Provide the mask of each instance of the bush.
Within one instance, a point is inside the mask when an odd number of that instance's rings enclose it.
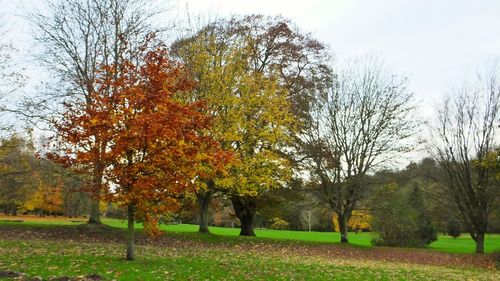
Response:
[[[409,194],[407,199],[409,204],[413,209],[416,214],[416,223],[417,227],[416,232],[417,237],[422,246],[428,245],[433,242],[437,240],[437,233],[436,229],[432,223],[432,219],[428,212],[424,203],[423,194],[418,185],[414,185],[413,189]]]
[[[456,219],[451,219],[447,221],[446,232],[447,234],[455,239],[461,235],[461,230],[462,232],[461,225]]]
[[[378,232],[379,236],[371,242],[377,246],[403,247],[416,247],[421,245],[418,240],[417,235],[415,235],[417,228],[415,217],[411,209],[407,208],[403,201],[397,202],[392,199],[392,204],[374,212],[373,228]]]
[[[417,232],[419,236],[420,241],[423,242],[423,246],[426,246],[433,242],[437,240],[437,233],[436,228],[432,225],[430,221],[420,221],[418,225],[418,229]]]
[[[437,234],[435,229],[431,222],[430,216],[426,212],[421,194],[417,187],[410,192],[394,184],[390,184],[374,190],[373,203],[373,229],[379,233],[379,237],[373,240],[372,244],[379,246],[404,247],[424,247],[437,239]]]
[[[288,229],[290,225],[289,224],[288,222],[278,217],[274,218],[270,221],[271,223],[270,227],[271,229],[280,230]]]

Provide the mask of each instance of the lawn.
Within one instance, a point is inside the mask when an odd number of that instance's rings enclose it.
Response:
[[[197,225],[161,225],[168,234],[151,241],[139,230],[138,235],[137,260],[129,262],[124,260],[124,244],[125,222],[106,218],[102,221],[113,227],[95,232],[86,228],[80,228],[78,220],[65,218],[8,217],[8,219],[23,219],[24,222],[0,222],[0,278],[21,273],[26,275],[25,280],[38,276],[45,280],[500,280],[500,271],[494,269],[494,263],[487,257],[468,254],[441,253],[446,252],[472,252],[473,245],[467,235],[455,240],[442,236],[432,247],[439,251],[370,247],[371,233],[350,234],[353,246],[337,245],[338,233],[264,230],[256,230],[257,237],[238,237],[239,229],[211,227],[212,236],[197,234]],[[487,251],[499,247],[500,235],[490,235],[487,240]],[[0,216],[0,221],[7,218]],[[143,227],[138,223],[138,229]]]
[[[340,234],[332,232],[318,232],[296,231],[261,229],[255,231],[258,238],[284,240],[312,242],[315,243],[337,243],[340,239]],[[473,253],[475,249],[475,244],[469,234],[465,233],[456,239],[443,235],[439,235],[438,240],[431,244],[428,248],[442,252],[457,253]],[[24,220],[23,224],[62,225],[77,225],[86,219],[81,218],[73,219],[60,217],[56,218],[52,217],[41,218],[28,216],[12,217],[0,216],[0,221],[6,219],[19,219]],[[238,238],[239,228],[210,227],[210,232],[215,235],[205,239],[216,241],[220,240],[218,236]],[[371,233],[349,233],[350,244],[362,247],[371,247],[371,241],[375,234]],[[169,232],[187,234],[196,233],[198,229],[198,225],[182,224],[174,225],[161,225],[161,229]],[[491,253],[496,250],[500,250],[500,234],[487,234],[485,244],[485,253]],[[108,225],[118,228],[126,228],[126,222],[118,219],[103,218],[103,222]],[[142,224],[136,223],[136,229],[142,229]],[[224,243],[228,239],[223,239]]]
[[[318,232],[296,231],[261,229],[256,229],[256,237],[263,238],[312,242],[329,243],[337,243],[340,239],[340,234],[333,232]],[[429,248],[435,250],[453,253],[474,253],[475,249],[475,244],[469,234],[465,233],[455,240],[449,236],[439,235],[438,240],[432,243]],[[366,232],[361,233],[349,233],[349,240],[352,245],[364,247],[371,247],[371,240],[377,234]],[[178,224],[176,225],[162,225],[162,229],[167,231],[179,233],[186,233],[197,232],[199,226],[187,224]],[[486,234],[485,253],[491,253],[496,250],[500,250],[500,234]],[[235,228],[213,227],[209,227],[212,234],[224,236],[239,236],[239,229]],[[103,222],[111,226],[122,228],[126,228],[126,222],[113,219],[103,219]],[[142,224],[137,224],[136,228],[142,228]]]
[[[483,269],[404,264],[396,262],[375,261],[335,258],[326,258],[310,256],[301,256],[292,252],[284,253],[271,250],[246,252],[235,248],[215,248],[195,247],[182,245],[165,247],[141,246],[137,248],[138,260],[128,262],[123,259],[124,251],[124,244],[108,243],[91,243],[71,241],[55,241],[34,239],[28,240],[0,239],[0,272],[21,272],[30,278],[38,276],[45,280],[74,280],[67,277],[98,276],[106,280],[467,280],[499,280],[500,276],[499,271]]]

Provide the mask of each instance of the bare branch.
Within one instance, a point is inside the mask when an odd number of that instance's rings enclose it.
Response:
[[[466,86],[454,91],[453,95],[445,99],[442,108],[438,111],[437,123],[433,129],[433,138],[432,146],[433,154],[444,170],[446,175],[446,190],[451,194],[457,211],[471,235],[476,242],[476,252],[483,253],[484,235],[486,231],[489,217],[493,208],[499,204],[500,196],[500,191],[496,176],[498,172],[498,148],[496,140],[497,136],[496,130],[500,107],[500,88],[495,71],[487,76],[480,78],[478,85],[471,87]]]
[[[311,108],[312,126],[303,136],[308,145],[311,159],[309,166],[314,181],[323,187],[326,198],[334,211],[338,214],[340,227],[343,231],[343,239],[347,242],[346,224],[358,202],[364,195],[367,185],[365,176],[412,148],[411,138],[418,130],[420,124],[415,115],[415,107],[412,93],[407,90],[407,79],[386,74],[381,63],[373,57],[366,57],[352,62],[339,72],[334,84],[325,94],[319,95]]]

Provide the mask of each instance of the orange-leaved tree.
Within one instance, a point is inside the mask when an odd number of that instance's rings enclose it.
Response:
[[[199,178],[205,177],[203,170],[195,167],[208,166],[210,170],[223,172],[226,163],[232,157],[223,151],[217,143],[203,133],[209,125],[209,119],[201,113],[202,103],[180,103],[171,97],[176,94],[192,89],[194,85],[187,77],[181,65],[168,59],[166,48],[161,45],[150,50],[145,43],[139,61],[125,61],[117,67],[106,67],[98,81],[100,85],[90,109],[68,112],[66,122],[60,128],[65,130],[68,137],[63,140],[77,146],[89,142],[88,136],[100,135],[107,145],[101,150],[88,151],[82,150],[68,151],[67,162],[78,165],[91,163],[90,159],[99,157],[105,165],[103,172],[105,182],[108,186],[106,198],[127,208],[128,226],[127,260],[134,259],[134,219],[141,219],[149,233],[158,233],[157,221],[161,215],[177,208],[177,200],[187,188],[197,183]]]

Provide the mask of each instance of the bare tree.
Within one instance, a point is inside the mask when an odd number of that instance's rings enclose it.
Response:
[[[15,48],[9,35],[11,32],[7,26],[8,18],[6,14],[0,12],[0,115],[5,119],[5,115],[10,112],[10,108],[8,105],[8,97],[20,89],[24,85],[25,79],[24,75],[23,75],[15,62],[15,57],[17,53],[17,49]],[[2,122],[0,125],[0,129],[3,131],[11,127],[9,125]],[[2,5],[2,1],[0,1],[0,5]]]
[[[466,87],[454,92],[453,96],[445,99],[443,107],[439,110],[437,124],[433,131],[433,147],[435,156],[445,173],[445,187],[451,196],[459,216],[476,244],[476,253],[484,253],[484,241],[490,215],[493,209],[498,205],[500,197],[500,187],[496,178],[498,171],[498,147],[496,143],[496,128],[499,114],[500,86],[494,73],[479,82],[479,87],[472,88]]]
[[[23,114],[31,120],[43,121],[50,126],[56,122],[61,116],[64,103],[75,103],[79,101],[88,107],[93,102],[91,97],[96,88],[96,75],[103,66],[116,67],[125,59],[134,59],[134,48],[138,48],[143,39],[150,33],[156,31],[152,22],[161,11],[149,1],[143,0],[47,0],[48,12],[35,12],[28,15],[34,29],[35,40],[42,51],[37,57],[41,64],[54,76],[53,83],[48,84],[48,90],[37,96],[25,101],[23,108]],[[91,185],[102,187],[103,172],[106,167],[104,160],[99,158],[99,150],[105,149],[107,141],[95,136],[93,146],[97,153],[89,172],[92,176]],[[99,201],[100,193],[94,192],[89,223],[100,223],[99,212]],[[115,69],[112,73],[120,73]]]
[[[318,95],[314,105],[311,109],[312,122],[309,131],[303,135],[309,152],[310,160],[308,164],[312,181],[316,184],[333,210],[338,216],[338,222],[341,233],[341,242],[348,243],[348,222],[359,201],[364,196],[366,188],[366,175],[412,147],[409,139],[415,133],[419,123],[414,114],[415,110],[413,95],[407,88],[407,79],[386,74],[382,64],[372,57],[367,57],[354,61],[338,72],[334,85],[325,94]]]

